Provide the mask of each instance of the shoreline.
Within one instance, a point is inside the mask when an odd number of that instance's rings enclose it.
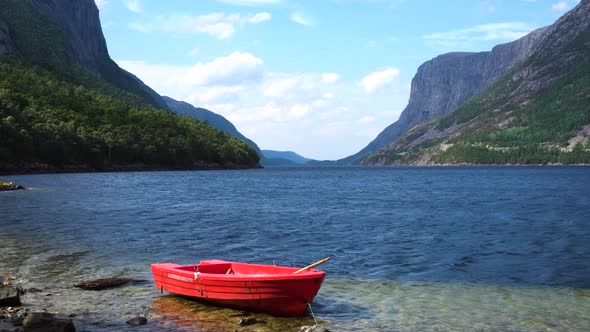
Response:
[[[225,164],[205,163],[197,164],[190,167],[175,167],[160,165],[130,164],[131,165],[112,165],[99,168],[88,165],[66,165],[60,166],[38,163],[25,163],[11,164],[5,163],[0,165],[0,176],[15,175],[45,174],[92,173],[129,172],[147,172],[170,171],[198,171],[221,170],[235,170],[260,169],[264,168],[260,164],[252,165]]]
[[[536,164],[480,164],[460,163],[455,164],[417,164],[413,165],[405,164],[372,164],[358,165],[361,167],[373,168],[377,167],[390,168],[403,168],[407,167],[426,168],[453,167],[590,167],[590,164],[562,164],[558,163]]]

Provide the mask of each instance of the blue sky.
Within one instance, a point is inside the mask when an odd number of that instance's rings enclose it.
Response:
[[[95,0],[100,10],[101,21],[111,56],[119,65],[135,74],[159,93],[217,112],[232,121],[241,132],[253,140],[263,149],[291,150],[314,159],[338,159],[353,154],[368,144],[384,128],[395,121],[407,103],[410,93],[410,82],[420,64],[440,54],[452,51],[486,51],[498,44],[514,40],[534,29],[553,23],[557,18],[577,4],[580,0],[451,0],[445,1],[405,0],[177,0]]]

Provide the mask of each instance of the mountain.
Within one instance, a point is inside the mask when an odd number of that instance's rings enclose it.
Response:
[[[0,54],[9,53],[18,55],[31,63],[46,66],[76,82],[95,88],[111,95],[116,95],[138,103],[142,103],[165,109],[167,105],[158,94],[140,81],[137,77],[122,69],[110,58],[104,36],[102,32],[97,5],[91,0],[0,0],[0,50]],[[121,90],[129,94],[122,94],[111,87]]]
[[[201,121],[206,122],[211,126],[217,129],[225,132],[232,136],[243,140],[261,155],[261,150],[254,142],[240,133],[232,123],[222,116],[218,114],[203,108],[194,107],[193,105],[182,101],[178,101],[170,97],[164,96],[162,97],[169,109],[180,115],[187,115]]]
[[[284,151],[266,150],[262,150],[262,153],[266,159],[273,159],[275,164],[295,164],[302,165],[314,160],[307,158],[303,157],[296,153],[291,151]]]
[[[497,79],[451,112],[430,120],[428,115],[422,118],[422,122],[393,140],[372,155],[363,159],[361,163],[365,165],[418,165],[466,163],[473,164],[499,164],[590,163],[590,147],[587,142],[590,131],[590,22],[590,0],[583,0],[581,3],[550,26],[532,33],[516,42],[531,41],[527,47],[520,47],[522,56]],[[449,84],[450,91],[465,89],[455,81]]]
[[[102,31],[97,8],[93,0],[0,0],[0,173],[114,170],[232,168],[259,167],[260,155],[245,142],[195,119],[179,116],[172,112],[162,98],[133,75],[121,69],[110,59]]]
[[[441,55],[421,65],[412,81],[410,97],[408,104],[397,121],[387,127],[367,146],[357,153],[338,161],[345,164],[357,163],[364,157],[376,151],[397,138],[411,128],[418,124],[438,117],[454,110],[471,97],[480,92],[496,80],[513,65],[521,61],[529,56],[534,45],[543,35],[546,29],[541,28],[516,41],[496,46],[491,51],[474,53],[466,52],[454,52]]]

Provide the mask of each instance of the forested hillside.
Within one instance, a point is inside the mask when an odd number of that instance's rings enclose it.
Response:
[[[0,164],[0,168],[9,169],[20,163],[44,163],[57,166],[72,165],[84,165],[90,168],[98,169],[135,164],[154,165],[177,168],[192,168],[207,165],[229,165],[256,166],[259,160],[257,153],[243,141],[232,137],[188,116],[178,116],[169,111],[156,109],[150,106],[139,106],[127,100],[117,98],[73,82],[44,68],[24,62],[16,58],[4,56],[0,62]]]

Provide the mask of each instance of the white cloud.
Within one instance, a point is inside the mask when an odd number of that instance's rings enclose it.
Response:
[[[508,22],[506,23],[497,23],[477,25],[469,28],[454,30],[446,32],[440,32],[428,34],[423,36],[428,45],[449,48],[469,47],[473,42],[482,41],[509,41],[517,39],[525,35],[534,30],[534,27],[526,23],[520,22]]]
[[[366,93],[373,93],[381,88],[386,85],[390,83],[399,76],[400,70],[396,68],[387,68],[383,70],[371,73],[362,78],[360,82],[359,81],[359,86],[363,88]]]
[[[562,1],[552,4],[552,9],[558,11],[564,11],[568,9],[569,7],[569,6],[565,1]]]
[[[395,120],[392,109],[401,109],[405,106],[409,93],[408,82],[389,82],[388,93],[367,96],[354,82],[342,81],[338,74],[329,72],[309,73],[287,73],[265,72],[263,60],[249,53],[235,52],[225,56],[187,66],[178,66],[162,64],[152,64],[140,61],[117,61],[120,66],[132,72],[159,93],[180,100],[188,102],[198,107],[204,107],[227,118],[244,134],[263,148],[287,150],[294,150],[312,158],[321,159],[337,159],[355,153],[371,141],[384,128]]]
[[[369,40],[365,45],[366,48],[375,48],[377,45],[376,41],[374,40]]]
[[[311,105],[299,104],[294,104],[290,109],[288,113],[288,117],[292,119],[300,119],[304,117],[309,113],[311,109]]]
[[[196,33],[207,33],[220,39],[224,39],[233,35],[235,31],[235,24],[240,20],[240,15],[238,14],[225,15],[224,13],[212,13],[210,14],[193,17],[189,16],[185,16],[181,18],[179,24],[181,24],[175,28],[182,31]]]
[[[270,13],[264,12],[260,12],[262,13],[258,13],[252,17],[248,19],[248,22],[251,23],[255,24],[270,20],[272,16]]]
[[[135,22],[128,25],[129,28],[140,32],[146,33],[154,31],[177,32],[184,33],[207,33],[219,39],[225,39],[233,36],[238,25],[242,26],[246,24],[257,24],[271,19],[271,14],[264,12],[245,18],[238,14],[212,13],[204,15],[195,16],[187,15],[160,16],[147,23],[141,23]]]
[[[321,76],[322,82],[329,84],[335,83],[336,82],[340,79],[340,75],[336,73],[323,73]]]
[[[187,97],[187,101],[194,104],[199,104],[217,102],[221,101],[226,102],[236,102],[239,98],[239,93],[245,90],[245,86],[241,85],[236,85],[234,86],[212,86],[205,89],[201,89],[199,92],[194,94]]]
[[[137,13],[141,13],[142,11],[140,0],[125,0],[124,5],[131,11]]]
[[[297,12],[293,12],[290,16],[291,21],[306,26],[315,26],[316,24],[315,20],[312,18],[301,12],[295,11]]]
[[[369,123],[374,122],[376,118],[373,116],[364,116],[357,121],[361,124],[365,124]]]
[[[106,6],[108,4],[108,0],[95,0],[95,3],[99,10],[103,10]]]
[[[241,85],[256,84],[263,79],[263,64],[262,60],[248,53],[235,52],[227,56],[218,58],[206,63],[198,63],[192,66],[178,66],[155,64],[149,64],[142,61],[117,61],[119,65],[127,70],[136,74],[149,85],[161,94],[175,96],[180,93],[186,97],[194,95],[197,90],[202,98],[192,98],[208,102],[224,97],[225,98],[242,90]]]
[[[299,83],[299,77],[289,77],[286,78],[274,80],[265,88],[263,93],[265,97],[284,97],[290,95],[291,91],[295,89]]]
[[[199,53],[199,49],[197,48],[195,48],[191,50],[188,52],[189,57],[190,56],[197,56]]]

